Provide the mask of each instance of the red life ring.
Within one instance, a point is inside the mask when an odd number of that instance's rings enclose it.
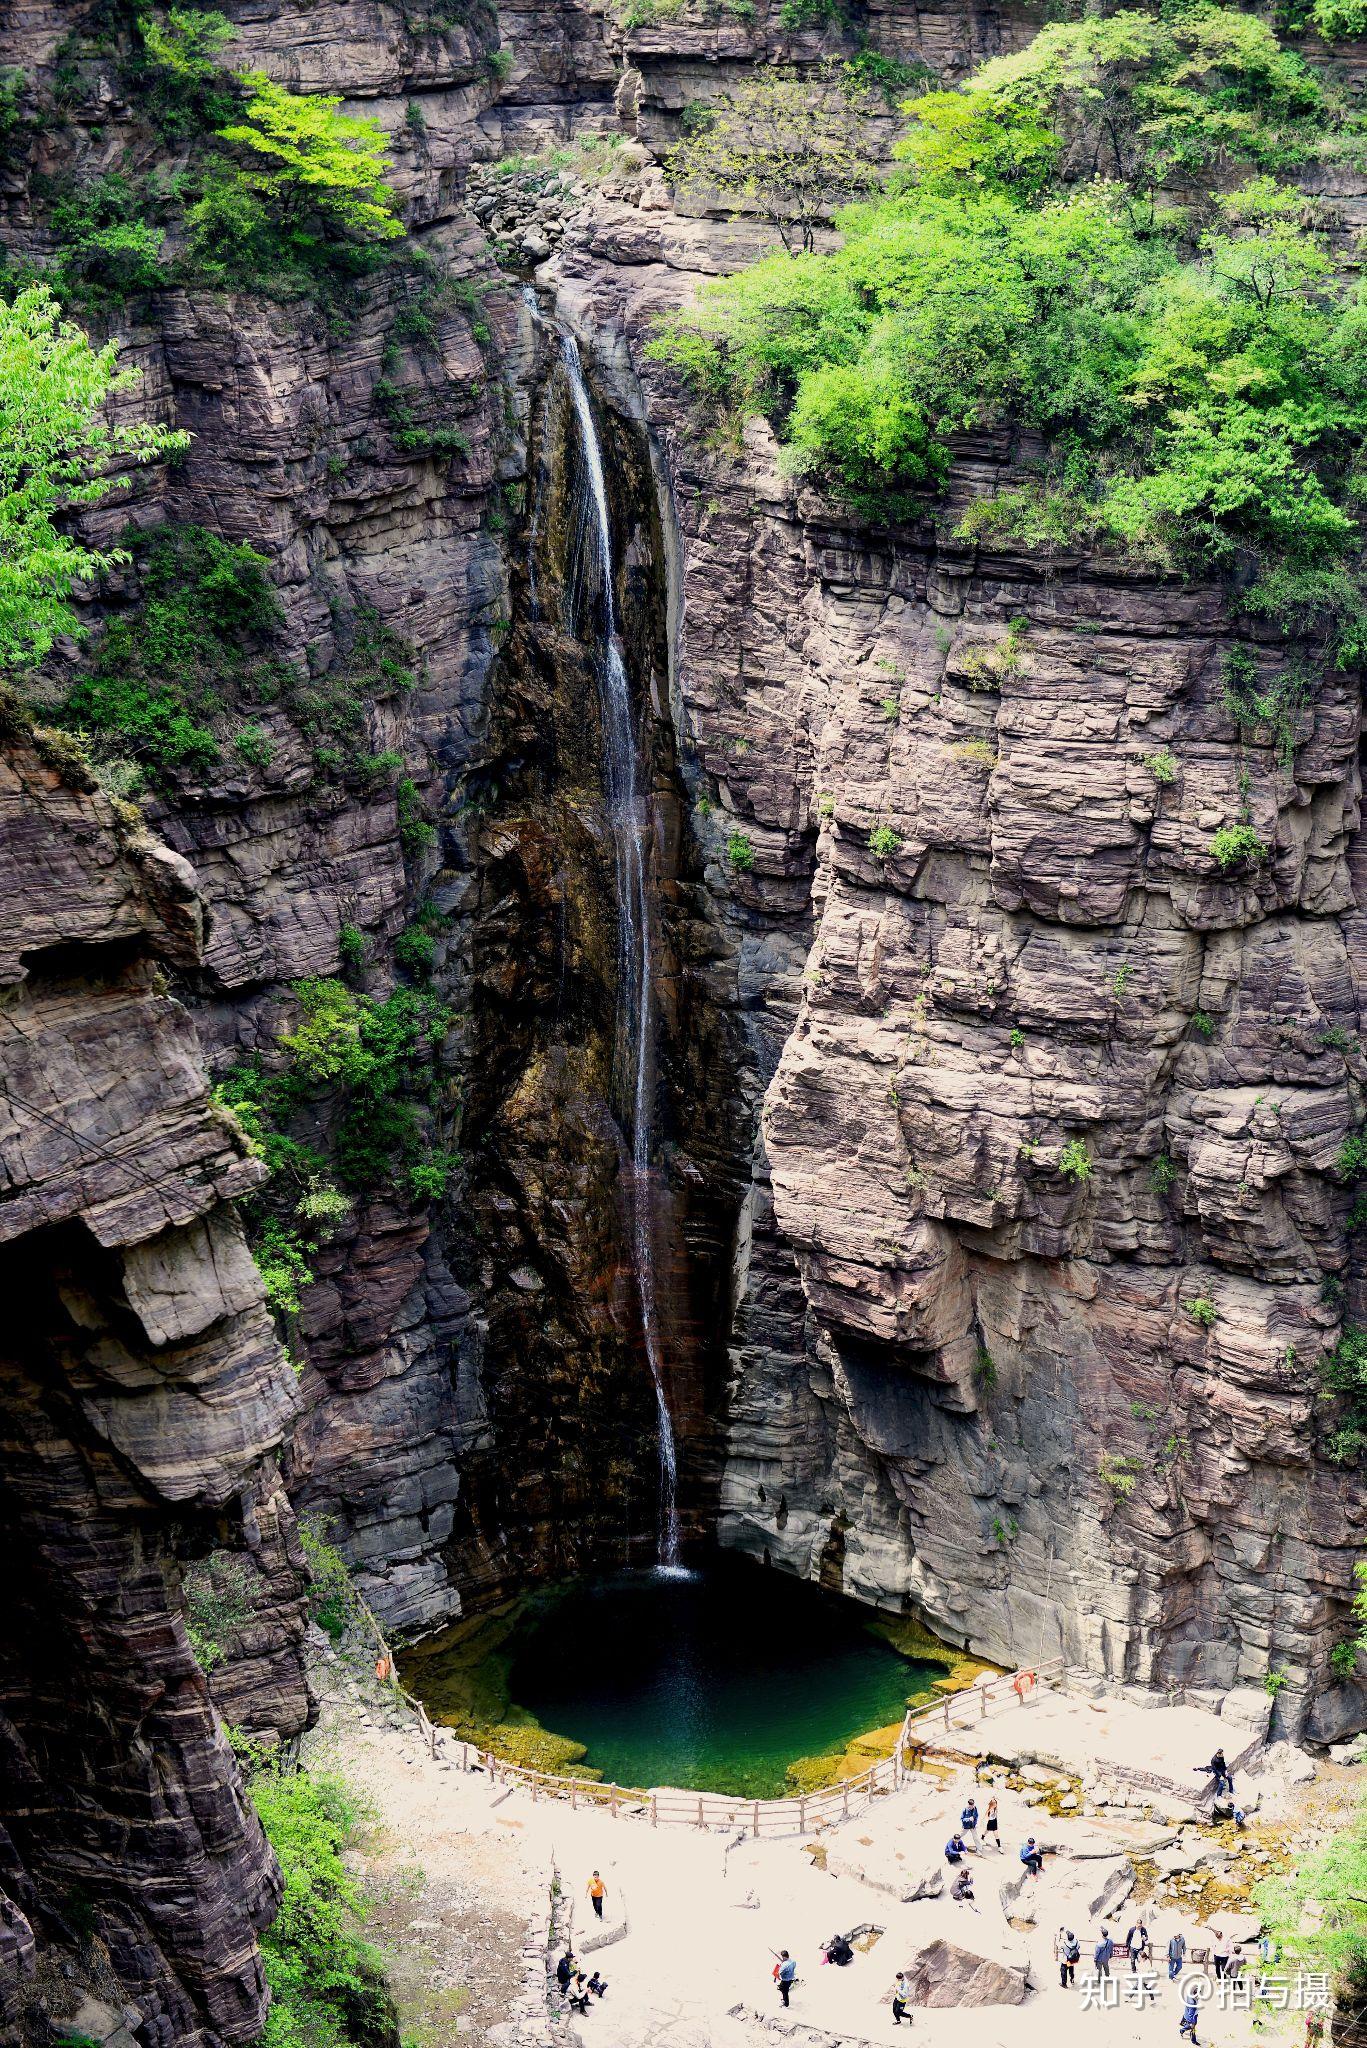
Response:
[[[1035,1671],[1019,1671],[1012,1680],[1013,1689],[1017,1692],[1018,1700],[1022,1703],[1027,1693],[1034,1688],[1037,1682]]]

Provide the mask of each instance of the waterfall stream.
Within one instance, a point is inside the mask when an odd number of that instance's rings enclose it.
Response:
[[[594,634],[593,661],[601,705],[608,811],[613,838],[618,910],[617,1042],[629,1064],[625,1170],[629,1236],[645,1348],[657,1407],[659,1468],[658,1563],[667,1570],[678,1568],[680,1544],[675,1436],[666,1389],[651,1226],[650,1179],[654,1100],[655,1023],[648,848],[649,826],[632,696],[621,640],[614,579],[610,522],[602,451],[577,345],[572,335],[561,334],[561,353],[579,439],[580,465],[572,591],[578,616]]]

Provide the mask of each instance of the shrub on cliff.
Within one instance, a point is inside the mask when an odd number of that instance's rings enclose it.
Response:
[[[154,423],[118,423],[108,416],[108,399],[134,382],[134,373],[116,370],[117,343],[96,349],[82,330],[62,318],[54,296],[37,284],[0,303],[0,671],[42,660],[59,636],[80,632],[71,597],[73,583],[87,582],[127,557],[123,550],[97,550],[76,539],[65,526],[65,516],[98,504],[126,479],[120,472],[185,446],[189,437]]]
[[[1050,548],[1103,545],[1159,569],[1261,567],[1264,579],[1250,602],[1287,624],[1309,613],[1330,629],[1363,613],[1354,573],[1356,462],[1367,413],[1366,321],[1356,290],[1344,286],[1306,198],[1269,174],[1312,153],[1333,111],[1318,77],[1255,18],[1199,4],[1163,19],[1134,11],[1047,26],[1026,50],[986,65],[962,90],[911,100],[901,169],[878,201],[842,213],[843,246],[826,255],[777,256],[702,288],[695,306],[664,325],[651,349],[733,407],[766,413],[786,447],[786,461],[872,514],[903,516],[944,484],[954,435],[1018,422],[1040,433],[1050,454],[1037,480],[972,506],[959,531],[995,542]],[[1244,183],[1181,207],[1158,202],[1163,181],[1228,178],[1241,165]]]
[[[356,1801],[338,1777],[257,1769],[249,1780],[253,1803],[281,1869],[285,1887],[277,1915],[263,1935],[260,1948],[272,2000],[263,2039],[268,2048],[382,2048],[398,2040],[380,1953],[359,1933],[363,1902],[341,1856],[358,1831],[360,1816]]]

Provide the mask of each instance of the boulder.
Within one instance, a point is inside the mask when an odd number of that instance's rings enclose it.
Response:
[[[1269,1729],[1273,1707],[1273,1698],[1261,1688],[1239,1687],[1226,1694],[1221,1705],[1221,1717],[1251,1731],[1265,1741]]]
[[[912,1988],[912,2003],[932,2008],[1023,2004],[1031,1985],[1027,1962],[993,1958],[944,1939],[936,1939],[918,1951],[905,1970]]]

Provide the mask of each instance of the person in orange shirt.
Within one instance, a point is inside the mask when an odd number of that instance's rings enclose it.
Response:
[[[585,1890],[591,1901],[596,1916],[601,1920],[604,1913],[604,1902],[607,1888],[598,1871],[594,1870]]]

